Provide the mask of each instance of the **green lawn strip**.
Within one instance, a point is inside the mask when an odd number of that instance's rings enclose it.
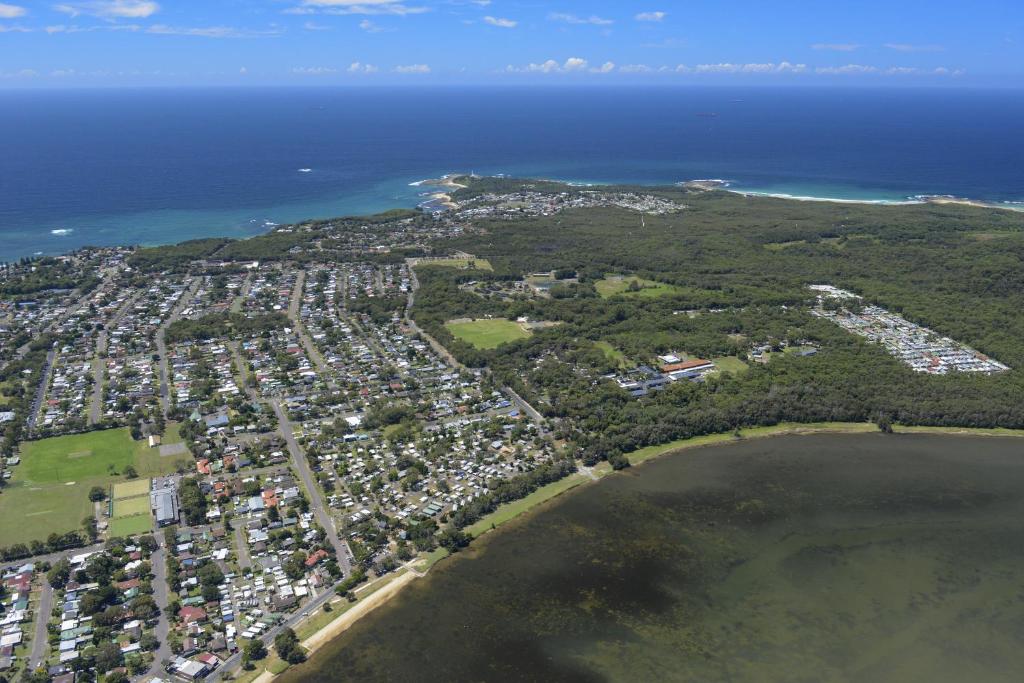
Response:
[[[339,599],[331,602],[332,611],[328,612],[323,611],[322,607],[314,614],[304,620],[294,629],[300,643],[314,635],[358,604],[362,600],[371,595],[391,582],[409,571],[406,567],[402,568],[356,588],[354,592],[359,599],[355,602],[349,602],[345,599]]]
[[[877,425],[870,423],[829,422],[813,423],[800,423],[784,422],[776,425],[741,429],[739,438],[732,433],[719,433],[679,440],[660,445],[647,447],[627,454],[631,464],[635,465],[668,452],[704,446],[786,434],[843,433],[869,433],[878,431]],[[894,432],[909,434],[941,434],[983,436],[1024,437],[1024,430],[1018,430],[1002,428],[970,428],[893,425]]]
[[[590,480],[585,474],[576,473],[560,480],[544,486],[536,490],[524,498],[501,505],[498,509],[469,526],[464,530],[475,538],[528,511],[534,507]]]
[[[484,319],[465,322],[449,322],[444,325],[454,336],[478,348],[487,349],[495,348],[503,343],[529,337],[532,333],[513,321],[500,319]]]
[[[423,572],[429,571],[435,564],[446,557],[448,557],[450,553],[443,547],[439,547],[417,559],[417,570]]]
[[[1015,437],[1024,437],[1024,430],[1005,428],[970,428],[935,426],[910,426],[894,425],[894,431],[898,433],[921,434],[944,434],[955,435],[960,434],[974,436]]]
[[[147,514],[141,514],[124,517],[116,517],[111,520],[109,526],[109,537],[118,537],[138,535],[152,532],[153,522],[147,511]]]
[[[284,672],[290,665],[286,662],[282,660],[276,656],[269,657],[266,666],[266,670],[275,675],[278,675]]]
[[[789,433],[837,432],[852,433],[877,431],[877,426],[871,423],[824,422],[807,424],[795,423],[781,423],[777,425],[742,429],[739,438],[732,433],[719,433],[678,440],[660,445],[646,447],[627,454],[631,464],[635,465],[668,452],[722,443],[735,442],[743,439],[764,437]]]

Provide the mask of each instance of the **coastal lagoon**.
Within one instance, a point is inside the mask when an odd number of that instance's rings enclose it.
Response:
[[[677,453],[588,485],[483,538],[454,559],[444,561],[282,679],[283,683],[306,681],[1020,681],[1024,663],[1024,441],[998,438],[872,434],[799,436],[746,441]]]

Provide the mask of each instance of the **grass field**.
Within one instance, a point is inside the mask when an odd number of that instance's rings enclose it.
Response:
[[[599,295],[604,298],[620,295],[638,298],[654,298],[679,292],[679,288],[672,285],[630,276],[609,276],[595,283],[595,287]],[[629,290],[630,285],[634,280],[640,285],[641,289],[634,291]]]
[[[448,322],[445,326],[454,336],[478,348],[491,349],[507,342],[530,337],[531,333],[520,325],[507,319],[483,319],[469,322]]]
[[[605,356],[611,361],[617,364],[619,368],[624,369],[631,367],[635,364],[630,361],[621,350],[614,347],[609,343],[605,341],[598,341],[594,344],[604,352]]]
[[[718,370],[722,372],[737,373],[748,369],[748,365],[738,357],[734,356],[713,358],[712,361]]]
[[[59,437],[24,443],[21,450],[22,463],[14,469],[14,476],[0,494],[0,547],[38,539],[43,540],[51,533],[62,533],[81,528],[82,519],[93,513],[93,504],[88,499],[89,489],[95,485],[106,487],[113,483],[124,483],[124,469],[130,465],[143,477],[174,472],[173,458],[162,458],[143,442],[134,442],[126,428]],[[150,523],[148,514],[143,517],[148,528]],[[121,526],[141,523],[137,520],[131,523],[123,522]],[[143,481],[135,486],[149,486]]]
[[[113,506],[113,515],[115,518],[128,517],[140,514],[148,514],[150,510],[150,500],[148,496],[138,496],[133,498],[115,500]]]
[[[150,490],[150,481],[147,479],[138,479],[130,481],[116,483],[113,487],[113,498],[116,500],[147,495]]]
[[[493,271],[493,266],[488,260],[479,258],[473,259],[448,258],[418,262],[417,267],[427,267],[431,266],[464,269],[468,269],[472,266],[475,269],[480,270]]]
[[[120,537],[138,535],[152,532],[153,524],[151,516],[148,513],[126,517],[119,517],[111,519],[109,527],[110,537]]]

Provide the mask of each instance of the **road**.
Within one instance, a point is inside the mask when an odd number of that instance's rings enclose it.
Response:
[[[108,346],[108,332],[109,328],[118,324],[128,310],[138,299],[140,295],[136,294],[128,297],[99,332],[97,339],[95,354],[93,361],[94,386],[91,401],[89,417],[89,425],[96,425],[101,419],[105,362],[103,362]]]
[[[306,274],[304,270],[299,270],[295,285],[292,291],[288,312],[288,316],[292,323],[294,329],[298,335],[308,356],[331,391],[335,391],[337,387],[330,368],[326,363],[322,355],[309,335],[301,318],[300,310],[304,283]]]
[[[162,410],[165,417],[167,417],[170,405],[169,396],[170,389],[168,378],[169,374],[166,345],[164,339],[166,328],[178,319],[187,302],[193,297],[201,282],[200,278],[192,278],[186,290],[177,303],[166,320],[161,324],[154,337],[157,353],[159,357],[159,377],[160,381],[159,396]]]
[[[286,442],[294,467],[302,480],[310,497],[310,507],[320,525],[325,531],[328,540],[335,549],[337,562],[346,577],[350,575],[352,568],[352,555],[346,543],[342,542],[337,533],[334,522],[323,500],[320,489],[312,473],[305,455],[294,436],[292,425],[286,413],[277,399],[272,399],[270,403],[278,420],[279,430]]]
[[[166,567],[166,551],[164,547],[163,534],[158,530],[154,532],[154,537],[160,545],[150,556],[150,561],[154,576],[152,581],[153,591],[153,597],[160,610],[160,615],[154,633],[160,644],[154,655],[152,664],[145,677],[167,677],[162,665],[163,660],[172,659],[174,655],[169,644],[170,622],[170,616],[168,612],[169,598]]]
[[[446,348],[430,335],[421,329],[412,318],[411,314],[415,301],[415,294],[420,285],[413,268],[410,264],[409,268],[411,283],[404,316],[405,323],[411,330],[417,333],[430,344],[433,349],[453,367],[462,370],[468,370],[468,368],[458,361]],[[547,426],[542,415],[522,397],[509,386],[501,387],[512,399],[516,404],[537,426],[543,432]]]
[[[413,332],[420,335],[432,348],[438,354],[452,367],[461,371],[471,371],[468,367],[460,362],[441,344],[429,334],[419,327],[412,317],[412,312],[415,302],[415,296],[419,286],[419,282],[411,263],[412,259],[407,259],[411,282],[404,314],[404,322]]]
[[[244,570],[252,567],[252,563],[242,526],[235,526],[233,532],[235,544],[237,552],[239,567]]]
[[[32,645],[29,657],[29,671],[33,671],[42,664],[48,649],[48,633],[47,626],[53,605],[53,590],[45,576],[42,577],[42,590],[38,606],[35,612],[35,625]]]
[[[230,313],[241,313],[245,300],[250,294],[253,276],[251,270],[246,276],[240,288],[238,293],[233,300],[230,307]]]
[[[43,368],[42,375],[33,400],[31,410],[26,425],[26,430],[30,435],[33,431],[39,415],[41,407],[49,381],[53,365],[56,355],[56,348],[54,345],[48,352]]]
[[[337,583],[326,588],[300,610],[277,626],[267,631],[260,639],[268,645],[272,644],[274,637],[286,627],[293,628],[310,614],[319,609],[336,595],[335,590]],[[241,664],[243,652],[239,651],[227,659],[217,669],[203,680],[212,682],[219,680],[224,674],[232,671]]]
[[[520,409],[530,417],[540,430],[544,431],[545,425],[543,416],[515,391],[510,387],[504,385],[503,389],[513,400]]]

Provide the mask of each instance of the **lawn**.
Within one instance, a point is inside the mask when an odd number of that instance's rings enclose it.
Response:
[[[456,337],[480,349],[493,349],[504,343],[530,337],[531,333],[520,325],[507,319],[483,319],[466,322],[449,322],[444,326]]]
[[[91,486],[107,487],[113,483],[124,483],[124,469],[132,465],[142,477],[174,472],[174,459],[161,457],[144,442],[133,442],[127,428],[58,437],[23,443],[21,450],[21,464],[14,468],[14,476],[0,494],[0,546],[29,542],[34,539],[45,540],[50,533],[62,533],[81,528],[82,518],[93,514],[93,504],[87,499]],[[132,482],[127,491],[149,486],[143,479]],[[148,513],[142,516],[148,528],[150,524]]]
[[[114,500],[113,516],[119,518],[142,514],[148,514],[150,510],[150,500],[148,496],[139,496],[133,498]]]
[[[654,298],[682,291],[673,285],[631,276],[623,276],[613,275],[605,278],[595,283],[595,287],[599,295],[604,298],[620,295],[638,298]],[[642,288],[630,292],[630,284],[635,281]]]
[[[625,369],[636,365],[629,360],[622,351],[616,348],[606,341],[596,341],[595,346],[602,350],[606,357],[611,361],[617,364],[620,369]]]
[[[748,369],[748,365],[738,357],[734,356],[713,358],[712,361],[716,368],[722,372],[737,373]]]
[[[470,269],[471,267],[478,270],[493,271],[493,266],[487,259],[477,258],[473,259],[455,258],[450,258],[446,259],[442,259],[423,261],[417,264],[417,267],[427,267],[431,266],[446,267],[462,269]]]
[[[485,516],[464,530],[472,536],[476,537],[522,514],[540,504],[590,480],[586,475],[577,473],[541,487],[523,498],[501,505],[493,512]]]
[[[109,527],[110,537],[120,537],[133,536],[152,532],[153,526],[153,521],[148,513],[124,517],[118,517],[111,519]]]
[[[113,487],[113,498],[116,500],[147,495],[150,491],[150,481],[146,479],[135,480],[117,483]]]

